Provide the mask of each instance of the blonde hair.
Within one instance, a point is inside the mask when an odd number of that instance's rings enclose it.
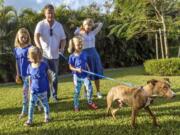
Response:
[[[42,53],[40,49],[37,47],[33,46],[29,48],[28,53],[28,57],[29,61],[35,63],[39,63],[41,61],[42,57]]]
[[[93,27],[94,26],[94,22],[93,19],[89,18],[88,18],[83,21],[83,25],[87,25],[85,24],[92,26]]]
[[[74,36],[71,40],[70,38],[68,49],[69,54],[70,53],[74,52],[75,48],[74,50],[75,47],[73,46],[75,46],[74,43],[74,41],[77,39],[83,46],[83,40],[81,36]]]
[[[17,47],[21,47],[22,46],[19,40],[19,36],[20,34],[24,34],[27,35],[27,39],[28,37],[26,45],[27,44],[31,44],[31,40],[29,32],[26,28],[20,28],[17,33],[15,39],[14,46]]]

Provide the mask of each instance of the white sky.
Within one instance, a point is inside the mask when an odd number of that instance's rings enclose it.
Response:
[[[30,8],[36,11],[40,11],[44,6],[45,5],[49,3],[54,4],[52,5],[58,6],[62,4],[70,6],[71,9],[77,9],[82,6],[87,6],[93,2],[99,3],[97,4],[101,6],[104,4],[105,0],[4,0],[4,4],[7,5],[13,6],[14,7],[19,11],[25,8]]]

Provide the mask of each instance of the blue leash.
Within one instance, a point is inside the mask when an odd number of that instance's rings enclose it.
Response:
[[[134,87],[135,85],[131,83],[124,82],[120,82],[112,78],[98,74],[96,74],[96,73],[85,70],[81,70],[84,72],[88,74],[96,76],[102,78],[116,82],[122,84],[126,85],[130,87]],[[64,58],[64,60],[68,61],[68,58],[64,56],[60,51],[59,54],[60,55]]]
[[[88,74],[96,76],[102,78],[116,82],[122,84],[126,85],[130,87],[136,86],[131,83],[124,82],[120,82],[112,78],[98,74],[96,74],[96,73],[85,70],[81,70],[84,72]]]

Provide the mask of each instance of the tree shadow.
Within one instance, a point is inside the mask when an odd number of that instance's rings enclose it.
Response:
[[[68,100],[60,100],[60,101],[56,103],[52,103],[51,101],[50,105],[51,109],[52,112],[67,111],[73,111],[74,107],[73,109],[73,99],[72,97],[70,101],[68,97]],[[94,101],[97,105],[99,109],[106,108],[106,101],[105,99],[101,99],[93,98],[93,103]],[[86,99],[81,99],[79,100],[80,106],[80,110],[86,111],[84,110],[91,110],[88,108],[88,104]]]
[[[174,120],[170,121],[165,121],[162,123],[161,123],[160,127],[154,127],[149,123],[138,123],[136,128],[131,128],[130,125],[126,125],[115,122],[113,123],[115,124],[109,123],[111,124],[88,125],[88,124],[84,126],[79,125],[73,126],[72,127],[67,125],[68,126],[60,127],[52,127],[47,129],[43,128],[38,128],[38,130],[33,130],[34,127],[35,129],[37,125],[41,127],[42,123],[38,123],[36,124],[32,127],[28,128],[23,131],[14,131],[11,135],[23,134],[27,134],[27,135],[31,134],[36,135],[59,135],[57,134],[64,135],[107,135],[120,135],[118,134],[127,135],[145,135],[143,134],[149,135],[156,134],[160,135],[169,134],[178,135],[179,133],[177,129],[179,128],[179,121],[177,120]],[[3,133],[3,135],[7,135],[10,133]]]
[[[50,112],[60,113],[61,112],[70,111],[74,111],[73,102],[73,97],[66,97],[68,98],[63,98],[56,103],[50,102],[49,104],[50,108]],[[176,112],[174,112],[174,115],[179,115],[179,110],[178,112],[177,106],[163,107],[161,107],[160,105],[164,104],[168,104],[169,102],[166,101],[166,99],[158,99],[154,101],[156,103],[153,103],[150,107],[153,112],[159,112],[160,112],[161,115],[165,114],[170,115],[172,114],[166,113],[164,112],[168,112],[164,110],[176,110]],[[5,115],[20,114],[22,107],[13,107],[11,108],[6,108],[0,109],[0,115]],[[93,100],[98,106],[97,112],[98,110],[99,109],[104,110],[104,112],[103,116],[105,116],[106,112],[106,101],[105,94],[103,99],[92,98],[94,99]],[[122,116],[129,115],[130,115],[131,111],[130,107],[126,106],[126,107],[121,108],[119,112],[118,110],[117,116],[120,115],[124,115]],[[88,107],[87,100],[85,99],[80,99],[80,111],[85,111],[90,110]],[[171,102],[169,103],[178,102],[180,98],[180,95],[177,95],[174,99],[170,100],[169,101]],[[43,113],[37,111],[37,108],[35,108],[35,114]],[[112,105],[117,107],[117,104],[115,103]],[[159,115],[158,113],[156,114]]]

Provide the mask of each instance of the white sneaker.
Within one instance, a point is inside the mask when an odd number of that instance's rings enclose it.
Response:
[[[102,99],[102,94],[99,92],[97,92],[97,97],[98,99]]]

